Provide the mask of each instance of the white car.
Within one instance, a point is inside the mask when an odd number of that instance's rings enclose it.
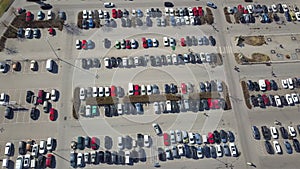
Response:
[[[111,68],[111,63],[110,59],[106,57],[105,59],[104,57],[104,64],[106,68]]]
[[[32,30],[31,28],[26,28],[25,31],[25,37],[27,38],[31,38],[32,36],[33,31]]]
[[[15,167],[17,169],[22,169],[23,168],[23,164],[24,158],[21,154],[20,156],[18,156],[16,160]]]
[[[88,12],[88,17],[89,19],[93,19],[93,12],[94,11],[90,10]]]
[[[170,130],[170,138],[171,144],[176,144],[176,139],[175,132],[172,130]]]
[[[290,105],[294,105],[294,104],[293,100],[290,94],[286,94],[286,96],[285,96],[288,104]]]
[[[152,126],[153,127],[156,134],[158,135],[162,134],[161,128],[160,127],[157,123],[153,123]]]
[[[165,16],[169,16],[170,12],[169,13],[169,8],[165,8]]]
[[[82,153],[78,153],[77,156],[77,167],[79,167],[79,168],[84,166],[83,154]]]
[[[90,153],[89,152],[85,152],[84,155],[84,162],[86,163],[90,163]]]
[[[118,103],[117,105],[117,109],[118,115],[122,115],[123,113],[123,107],[121,103]]]
[[[58,98],[57,94],[57,90],[56,89],[52,89],[51,92],[51,100],[53,101],[57,101]]]
[[[192,7],[188,7],[189,16],[193,16],[194,15],[192,9]]]
[[[296,137],[297,133],[296,135],[296,129],[295,131],[294,127],[290,126],[288,126],[288,131],[290,136],[292,137]]]
[[[277,12],[277,8],[275,4],[274,4],[272,5],[271,6],[272,10],[274,13]]]
[[[289,90],[290,89],[294,89],[294,83],[292,79],[293,78],[289,78],[287,79],[288,85]]]
[[[274,97],[277,107],[283,106],[282,105],[281,100],[279,96],[277,95],[274,96]]]
[[[195,139],[193,138],[195,138],[195,134],[191,132],[189,132],[188,135],[189,139],[189,143],[194,144],[195,143]]]
[[[46,141],[45,140],[41,140],[39,144],[39,153],[41,154],[45,154],[47,152],[46,145]]]
[[[169,40],[170,44],[171,47],[176,46],[176,42],[174,38],[170,38]]]
[[[163,42],[165,47],[169,46],[169,39],[167,37],[163,37]]]
[[[34,157],[38,157],[39,151],[39,145],[38,144],[34,144],[32,147],[32,150],[31,155]]]
[[[177,65],[178,63],[178,58],[176,54],[172,54],[172,60],[174,65]]]
[[[158,47],[158,43],[157,39],[153,38],[152,41],[153,47]]]
[[[97,97],[98,95],[98,88],[96,87],[92,87],[92,97]]]
[[[99,88],[98,92],[100,93],[98,93],[99,97],[104,97],[104,88],[103,87],[99,87]]]
[[[5,155],[10,156],[12,155],[12,147],[13,149],[12,144],[13,143],[9,142],[7,144],[6,142],[5,149]]]
[[[23,167],[25,168],[29,168],[30,166],[31,158],[30,154],[26,154],[24,157]]]
[[[135,17],[136,15],[136,10],[134,8],[132,11],[132,16]]]
[[[282,86],[284,89],[288,89],[288,84],[287,79],[283,79],[281,80]]]
[[[147,94],[146,90],[146,86],[145,85],[141,85],[141,95],[146,95]]]
[[[53,148],[54,140],[54,139],[50,137],[47,139],[46,148],[48,151],[52,151],[54,147]]]
[[[148,135],[144,135],[144,146],[146,147],[150,147],[150,136]]]
[[[250,15],[251,14],[253,13],[253,5],[249,5],[248,4],[247,9]]]
[[[86,92],[85,88],[80,88],[80,97],[79,95],[80,100],[85,100],[86,96]]]
[[[274,139],[278,139],[278,133],[276,128],[274,127],[270,127],[271,134]]]
[[[105,8],[113,8],[115,5],[113,3],[109,2],[105,2],[104,5]]]
[[[279,141],[273,141],[273,146],[276,153],[278,154],[282,153],[281,147],[278,142]]]
[[[89,18],[88,17],[88,13],[87,10],[83,10],[82,18],[85,19]]]
[[[51,10],[49,10],[47,15],[47,19],[50,20],[54,19],[52,17],[52,15],[53,15]]]
[[[238,156],[237,149],[234,143],[229,143],[230,151],[231,149],[231,154],[233,157],[237,157]]]
[[[86,117],[90,117],[91,115],[91,105],[86,105],[85,110],[85,115]]]
[[[179,156],[184,156],[184,148],[182,144],[178,144],[180,145],[177,145],[178,151]]]
[[[297,21],[300,21],[300,12],[295,12],[295,14]]]
[[[121,150],[124,148],[123,139],[122,135],[121,137],[120,135],[118,138],[118,149]]]
[[[182,141],[182,132],[179,130],[175,130],[176,135],[176,139],[178,143],[182,143],[183,139]]]
[[[215,145],[216,151],[218,157],[222,157],[223,155],[223,153],[221,145]]]
[[[125,162],[126,164],[130,164],[131,163],[130,158],[130,151],[125,151]]]
[[[104,17],[104,12],[100,9],[98,10],[99,18],[99,19],[103,19]]]
[[[294,103],[298,104],[299,102],[299,98],[297,94],[295,93],[291,93],[291,97],[292,97]]]
[[[104,92],[105,90],[105,95],[106,97],[110,96],[110,88],[109,87],[105,87]]]
[[[190,25],[190,18],[187,16],[184,17],[185,23],[186,25]]]
[[[147,85],[146,89],[147,87],[147,95],[152,95],[152,86],[151,85]]]
[[[137,43],[135,39],[131,39],[131,48],[136,49],[137,47]]]
[[[76,49],[81,49],[81,41],[80,40],[76,40]]]
[[[282,7],[284,12],[288,12],[289,10],[287,5],[286,4],[282,4]]]

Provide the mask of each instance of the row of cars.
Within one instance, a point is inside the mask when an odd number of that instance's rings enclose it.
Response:
[[[125,164],[129,165],[133,165],[133,163],[136,163],[140,161],[145,163],[147,156],[146,158],[146,153],[144,149],[140,148],[138,151],[134,150],[130,151],[131,150],[126,150],[125,152],[121,150],[117,152],[118,151],[111,151],[107,150],[103,151],[94,151],[82,153],[71,152],[70,155],[70,166],[74,168],[82,168],[86,166],[86,164],[92,164],[96,165],[101,164],[109,164],[109,165],[113,164],[118,165],[125,165]]]
[[[275,154],[273,153],[281,154],[283,153],[279,141],[277,141],[278,138],[279,140],[279,133],[276,127],[272,127],[268,128],[267,126],[261,126],[261,128],[262,134],[265,140],[264,142],[265,148],[268,154]],[[299,153],[300,151],[300,145],[299,141],[295,138],[297,135],[297,133],[294,127],[292,126],[287,126],[288,130],[286,130],[286,128],[282,126],[279,129],[282,138],[285,139],[284,142],[285,147],[286,151],[288,154],[292,154],[293,153],[293,149],[291,143],[286,139],[292,140],[294,148],[295,151]],[[261,139],[261,135],[259,130],[257,126],[252,126],[251,128],[253,135],[253,137],[257,140]],[[271,140],[271,136],[274,140],[275,139],[273,142],[273,147],[269,140]],[[300,133],[300,126],[298,125],[297,124],[297,128]]]
[[[235,141],[235,137],[233,133],[230,131],[228,131],[220,130],[220,132],[216,130],[212,132],[210,132],[206,135],[202,135],[198,133],[183,131],[185,130],[170,130],[169,133],[165,133],[163,134],[164,144],[165,146],[169,146],[172,144],[182,143],[187,144],[199,144],[197,145],[206,144],[215,144],[213,143],[220,144],[222,141],[222,143],[233,142]]]
[[[258,106],[263,108],[267,106],[281,107],[286,106],[294,106],[295,104],[299,104],[299,94],[295,93],[290,93],[292,94],[286,94],[285,96],[275,95],[268,95],[264,94],[262,95],[258,94],[257,96],[253,95],[251,95],[250,99],[252,104],[254,107],[258,107]]]
[[[260,79],[258,82],[258,83],[254,81],[248,80],[247,83],[248,90],[253,91],[264,91],[262,92],[273,90],[278,90],[278,86],[275,80],[271,79],[272,80],[264,79]],[[300,86],[300,79],[295,77],[296,78],[293,78],[281,79],[281,84],[283,89],[288,89],[292,90],[295,88],[299,88]]]
[[[34,14],[32,12],[28,11],[26,13],[26,21],[33,21],[34,19]],[[43,11],[39,11],[37,14],[37,20],[43,20],[45,17],[45,13]],[[53,18],[53,13],[50,9],[48,12],[47,10],[47,20],[52,20]]]
[[[178,159],[184,156],[187,158],[200,159],[204,158],[204,157],[208,158],[212,158],[223,157],[223,155],[237,157],[239,154],[235,144],[233,143],[229,143],[229,145],[224,143],[225,144],[212,146],[206,145],[202,146],[198,145],[198,146],[184,144],[180,144],[176,146],[168,147],[164,149],[160,148],[158,148],[158,157],[160,161],[166,161],[166,159],[171,160],[176,159],[174,158]]]
[[[38,144],[33,140],[28,140],[27,142],[23,141],[20,141],[18,147],[19,151],[19,155],[16,160],[15,164],[15,168],[17,169],[28,168],[36,168],[53,167],[53,161],[54,155],[51,153],[46,154],[46,159],[44,155],[45,153],[54,151],[56,142],[54,138],[49,137],[46,142],[44,139],[40,141],[40,144]],[[14,147],[13,143],[9,142],[8,142],[5,147],[5,154],[7,157],[12,156],[14,151]],[[7,158],[3,160],[3,167],[9,168],[10,161],[9,158]]]

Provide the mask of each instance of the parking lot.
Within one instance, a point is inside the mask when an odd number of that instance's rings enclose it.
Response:
[[[121,165],[93,164],[93,148],[75,149],[75,154],[82,153],[84,161],[85,153],[90,152],[90,162],[83,163],[85,168],[96,168],[101,165],[106,168],[148,168],[160,165],[161,168],[199,168],[199,161],[204,168],[245,168],[249,165],[259,168],[278,168],[278,164],[283,163],[289,168],[298,168],[298,152],[286,153],[284,141],[280,136],[278,140],[283,152],[282,155],[271,155],[266,152],[264,139],[256,140],[252,137],[251,126],[256,125],[261,131],[261,126],[275,126],[279,132],[279,125],[273,123],[279,121],[283,127],[298,125],[299,104],[295,102],[281,107],[271,101],[270,94],[283,96],[288,100],[286,94],[299,93],[295,82],[294,89],[283,89],[282,79],[299,77],[298,42],[297,21],[280,25],[274,22],[262,24],[257,17],[255,23],[245,24],[228,24],[224,16],[224,7],[238,7],[240,2],[214,2],[218,8],[207,7],[206,2],[173,1],[174,7],[165,8],[163,3],[159,1],[148,2],[114,1],[115,8],[104,8],[102,2],[90,1],[84,3],[74,0],[73,4],[63,1],[52,1],[53,18],[60,11],[65,11],[67,15],[66,25],[62,31],[56,30],[56,35],[50,35],[47,28],[41,28],[41,38],[29,38],[7,39],[1,62],[10,66],[7,72],[0,75],[2,83],[0,92],[9,95],[8,105],[14,109],[13,118],[0,117],[1,148],[0,153],[4,153],[5,143],[12,142],[15,146],[15,154],[8,158],[14,163],[8,168],[14,168],[18,154],[18,141],[32,139],[38,142],[53,136],[57,141],[57,147],[53,153],[47,153],[54,155],[52,168],[69,168],[70,164],[71,141],[79,145],[78,136],[96,138],[100,140],[97,155],[104,153],[105,158],[110,155],[111,161],[99,163],[125,164],[128,152],[132,161],[131,165]],[[231,131],[235,138],[234,143],[238,153],[236,158],[228,141],[220,144],[224,154],[220,155],[218,143],[197,143],[208,152],[207,147],[213,152],[217,149],[217,154],[212,153],[202,159],[195,155],[198,145],[189,140],[187,144],[177,142],[166,146],[163,133],[170,133],[177,130],[209,136],[209,132]],[[40,89],[49,92],[54,88],[60,93],[57,101],[47,100],[56,111],[57,117],[53,122],[50,118],[50,113],[44,113],[42,104],[38,104],[39,116],[35,121],[31,116],[31,108],[35,106],[26,102],[26,91],[31,90],[37,97]],[[266,91],[249,91],[249,104],[252,104],[250,96],[254,95],[258,102],[258,106],[247,107],[246,99],[240,82],[251,80],[258,83],[262,79],[274,80],[278,86],[278,90],[270,89],[266,80]],[[264,64],[256,64],[243,65],[235,61],[234,53],[241,53],[249,58],[254,52],[268,55],[272,63],[268,66]],[[241,35],[247,36],[264,35],[266,43],[260,46],[236,46],[235,38]],[[13,8],[21,7],[31,12],[34,20],[41,9],[35,3],[14,1]],[[106,97],[96,96],[90,96],[89,87],[108,87],[109,91]],[[217,88],[212,92],[201,90],[201,82],[207,89],[213,82],[223,84],[223,92]],[[150,138],[150,146],[134,146],[134,140],[138,141],[142,134],[144,139]],[[49,58],[53,59],[57,66],[57,72],[50,72],[46,63]],[[176,144],[178,153],[181,143],[185,152],[190,151],[177,159],[173,148]],[[113,20],[100,19],[99,9],[109,12]],[[157,135],[151,124],[156,122],[162,130],[161,134]],[[30,68],[32,59],[37,61],[38,68],[35,72]],[[206,16],[211,10],[214,23],[209,24]],[[18,61],[22,67],[19,71],[13,70],[13,65]],[[129,11],[129,17],[119,18],[119,8],[123,14]],[[82,89],[85,91],[85,99],[81,99],[82,95],[73,96]],[[89,18],[89,10],[94,11],[93,26]],[[222,99],[231,104],[229,109],[223,108]],[[119,139],[122,135],[125,147],[120,150]],[[79,108],[78,118],[74,115],[73,104]],[[230,156],[223,151],[226,143],[230,148]],[[102,103],[106,98],[114,100],[106,105]],[[118,87],[123,89],[124,96],[119,96]],[[82,23],[91,28],[85,29],[80,28]],[[294,2],[289,2],[290,10],[294,8]],[[151,87],[153,93],[149,94],[147,86]],[[253,3],[242,3],[245,8]],[[164,37],[168,37],[170,43],[166,44]],[[6,107],[1,106],[0,110],[5,113]],[[124,157],[124,161],[117,161],[118,157]],[[268,97],[270,103],[266,102],[264,94]],[[211,39],[211,35],[216,40],[214,45]],[[107,136],[111,138],[110,143],[106,141]],[[285,19],[283,14],[279,13],[281,19]],[[178,91],[173,93],[175,84]],[[167,160],[159,160],[166,155]],[[275,139],[270,138],[272,146]],[[146,25],[151,19],[152,25]],[[47,15],[48,10],[42,10]],[[76,46],[78,39],[80,47]],[[212,138],[217,139],[216,133]],[[119,103],[123,111],[119,110]],[[127,142],[132,145],[127,147]],[[176,42],[174,46],[172,39]],[[6,13],[5,18],[9,18]]]

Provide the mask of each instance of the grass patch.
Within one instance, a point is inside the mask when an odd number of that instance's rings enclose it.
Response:
[[[5,13],[14,0],[0,0],[0,17]]]

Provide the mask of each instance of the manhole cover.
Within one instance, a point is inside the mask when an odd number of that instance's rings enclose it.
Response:
[[[296,53],[292,53],[294,54],[291,54],[291,59],[296,60],[298,58]]]
[[[270,42],[273,40],[271,38],[267,38],[267,41]]]
[[[271,50],[271,54],[275,54],[277,52],[275,50]]]
[[[277,53],[276,55],[279,59],[283,59],[283,54]]]
[[[300,49],[298,47],[296,50],[295,48],[296,53],[300,53]]]
[[[296,40],[296,37],[292,36],[291,38],[292,40]]]

